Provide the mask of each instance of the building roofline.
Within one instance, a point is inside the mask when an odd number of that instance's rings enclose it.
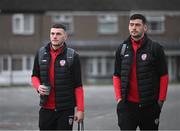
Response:
[[[170,0],[172,1],[166,0],[1,0],[0,2],[0,6],[1,12],[5,13],[18,12],[36,12],[55,11],[131,11],[136,10],[134,11],[149,10],[153,10],[157,11],[161,10],[168,11],[180,11],[180,0]]]

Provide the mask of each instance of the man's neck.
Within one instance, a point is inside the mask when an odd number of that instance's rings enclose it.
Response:
[[[139,37],[135,37],[131,36],[131,40],[132,39],[137,42],[138,41],[142,40],[144,36],[144,34]]]
[[[55,51],[60,48],[63,47],[64,44],[62,44],[57,46],[51,45],[51,46],[54,51]]]
[[[142,39],[143,37],[143,36],[138,38],[132,37],[131,37],[133,40],[137,42],[138,41]]]

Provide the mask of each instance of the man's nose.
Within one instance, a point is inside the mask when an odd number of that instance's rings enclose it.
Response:
[[[53,35],[53,39],[57,39],[57,35]]]

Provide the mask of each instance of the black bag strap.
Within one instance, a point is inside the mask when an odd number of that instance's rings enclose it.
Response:
[[[121,55],[124,56],[125,51],[127,44],[125,42],[122,46],[121,51]]]
[[[78,122],[78,131],[84,131],[84,122],[82,121],[83,122]]]
[[[67,60],[69,68],[73,63],[74,59],[75,50],[71,48],[67,48]],[[40,48],[38,54],[38,58],[39,66],[41,61],[41,60],[44,54],[46,54],[46,50],[44,45],[43,47]]]
[[[71,48],[67,48],[67,59],[69,68],[73,63],[74,59],[74,56],[75,50]]]
[[[45,53],[46,53],[45,46],[44,46],[40,48],[38,54],[38,60],[40,66],[41,60],[42,58]]]

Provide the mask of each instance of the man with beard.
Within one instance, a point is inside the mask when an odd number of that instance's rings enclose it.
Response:
[[[115,61],[115,67],[113,79],[116,101],[117,99],[117,106],[118,124],[121,130],[136,130],[137,126],[141,130],[158,130],[160,113],[164,102],[166,98],[168,83],[168,74],[167,65],[163,48],[160,44],[149,39],[146,33],[147,29],[147,23],[146,19],[143,15],[139,14],[135,14],[130,17],[129,24],[129,31],[130,35],[128,39],[123,42],[119,47],[116,52]]]

